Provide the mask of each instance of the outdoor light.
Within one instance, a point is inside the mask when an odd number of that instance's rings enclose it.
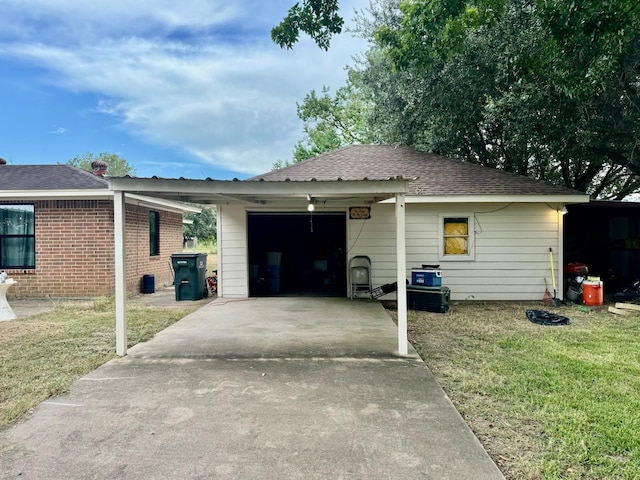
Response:
[[[311,195],[307,194],[308,205],[307,209],[309,212],[313,212],[315,209],[315,201]]]
[[[564,215],[568,213],[568,211],[566,207],[567,206],[563,206],[559,211],[562,215]]]

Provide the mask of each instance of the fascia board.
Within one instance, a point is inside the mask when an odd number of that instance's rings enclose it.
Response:
[[[0,191],[0,199],[11,200],[50,200],[73,199],[85,200],[104,199],[113,199],[113,192],[109,190],[104,190],[30,190]]]
[[[454,195],[450,196],[405,196],[406,203],[444,204],[461,203],[560,203],[565,204],[584,203],[588,203],[590,199],[589,195]],[[392,198],[379,203],[395,203],[395,199]]]
[[[119,190],[127,192],[140,192],[177,194],[185,192],[215,196],[220,195],[303,195],[310,194],[315,195],[344,193],[359,194],[388,194],[405,193],[408,188],[408,180],[381,180],[339,181],[233,181],[167,179],[146,178],[142,179],[121,177],[109,179],[112,190]]]

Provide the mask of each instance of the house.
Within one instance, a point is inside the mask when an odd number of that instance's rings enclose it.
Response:
[[[223,230],[219,234],[219,249],[224,252],[226,243],[246,237],[247,249],[242,260],[228,254],[218,261],[224,274],[242,277],[249,265],[249,280],[224,294],[238,296],[265,294],[255,279],[255,272],[268,267],[268,252],[281,252],[279,294],[320,293],[346,295],[348,291],[346,268],[351,258],[362,255],[370,257],[373,286],[387,284],[396,280],[394,201],[364,203],[344,197],[336,200],[313,195],[314,181],[380,179],[399,177],[411,179],[406,197],[406,269],[437,264],[442,271],[444,285],[450,286],[452,300],[540,300],[545,292],[545,278],[551,288],[549,248],[553,250],[557,280],[561,285],[564,205],[589,201],[588,196],[580,192],[497,170],[418,151],[410,148],[385,145],[354,145],[321,155],[303,162],[248,179],[255,182],[307,181],[315,210],[232,205],[219,207],[218,218]]]
[[[562,285],[563,214],[566,205],[590,201],[588,196],[576,191],[523,177],[406,148],[387,145],[354,145],[324,154],[300,163],[242,181],[141,178],[110,178],[109,183],[114,195],[114,231],[124,231],[128,216],[123,202],[127,197],[149,195],[161,199],[217,206],[218,272],[218,297],[239,298],[262,295],[332,295],[346,297],[351,293],[349,265],[355,256],[369,256],[373,288],[396,281],[398,290],[398,352],[407,354],[405,281],[411,268],[438,264],[453,300],[540,300],[551,277],[550,248],[558,281]],[[125,303],[128,273],[122,243],[115,241],[116,284],[116,354],[127,354]]]
[[[443,283],[451,289],[451,298],[457,300],[540,300],[545,292],[545,280],[551,289],[550,247],[553,251],[557,284],[562,285],[563,243],[563,215],[565,205],[590,201],[586,194],[532,179],[403,147],[384,145],[353,145],[243,181],[132,179],[112,179],[114,190],[216,205],[218,222],[218,263],[219,295],[232,298],[277,295],[350,295],[349,263],[354,256],[369,256],[373,287],[395,282],[398,277],[397,249],[406,247],[405,264],[407,270],[424,265],[438,265],[442,271]],[[397,194],[406,204],[401,243],[396,222]]]
[[[17,281],[7,294],[17,297],[88,297],[114,294],[115,278],[114,255],[114,193],[109,187],[109,181],[104,176],[104,165],[96,169],[96,175],[69,165],[8,165],[0,162],[0,268]],[[130,294],[140,292],[144,275],[153,275],[155,285],[172,285],[171,254],[182,251],[183,235],[182,220],[184,211],[200,211],[180,203],[132,195],[126,197],[126,236],[127,290]]]

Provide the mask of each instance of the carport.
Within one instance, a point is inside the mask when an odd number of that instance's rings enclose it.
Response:
[[[278,212],[295,211],[305,211],[309,205],[320,199],[324,202],[350,202],[354,205],[368,205],[390,199],[395,199],[398,320],[398,354],[408,355],[406,293],[405,198],[409,181],[402,178],[324,181],[238,181],[143,178],[109,178],[110,186],[114,193],[115,274],[116,322],[116,354],[123,357],[127,352],[126,280],[125,233],[125,199],[131,195],[144,195],[155,198],[220,207],[226,205],[240,205]],[[219,296],[224,297],[225,271],[219,268],[218,274],[220,282]],[[218,255],[224,255],[224,246],[219,247]]]

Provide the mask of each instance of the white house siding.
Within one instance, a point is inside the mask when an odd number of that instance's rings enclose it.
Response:
[[[231,205],[219,205],[217,209],[218,235],[218,261],[219,295],[228,298],[248,298],[247,236],[246,212],[244,207]]]
[[[559,213],[545,204],[424,204],[408,203],[406,213],[406,241],[408,274],[411,269],[426,264],[440,265],[443,273],[443,284],[451,288],[451,297],[455,300],[539,300],[543,297],[546,279],[551,291],[551,275],[548,249],[553,247],[557,282],[561,286],[561,260],[558,256],[561,234],[559,230]],[[395,281],[395,229],[394,206],[390,204],[373,205],[370,220],[351,220],[348,229],[348,258],[357,255],[368,255],[372,263],[372,275],[374,287]],[[461,261],[445,261],[439,259],[439,214],[452,215],[472,214],[475,218],[475,260]]]

